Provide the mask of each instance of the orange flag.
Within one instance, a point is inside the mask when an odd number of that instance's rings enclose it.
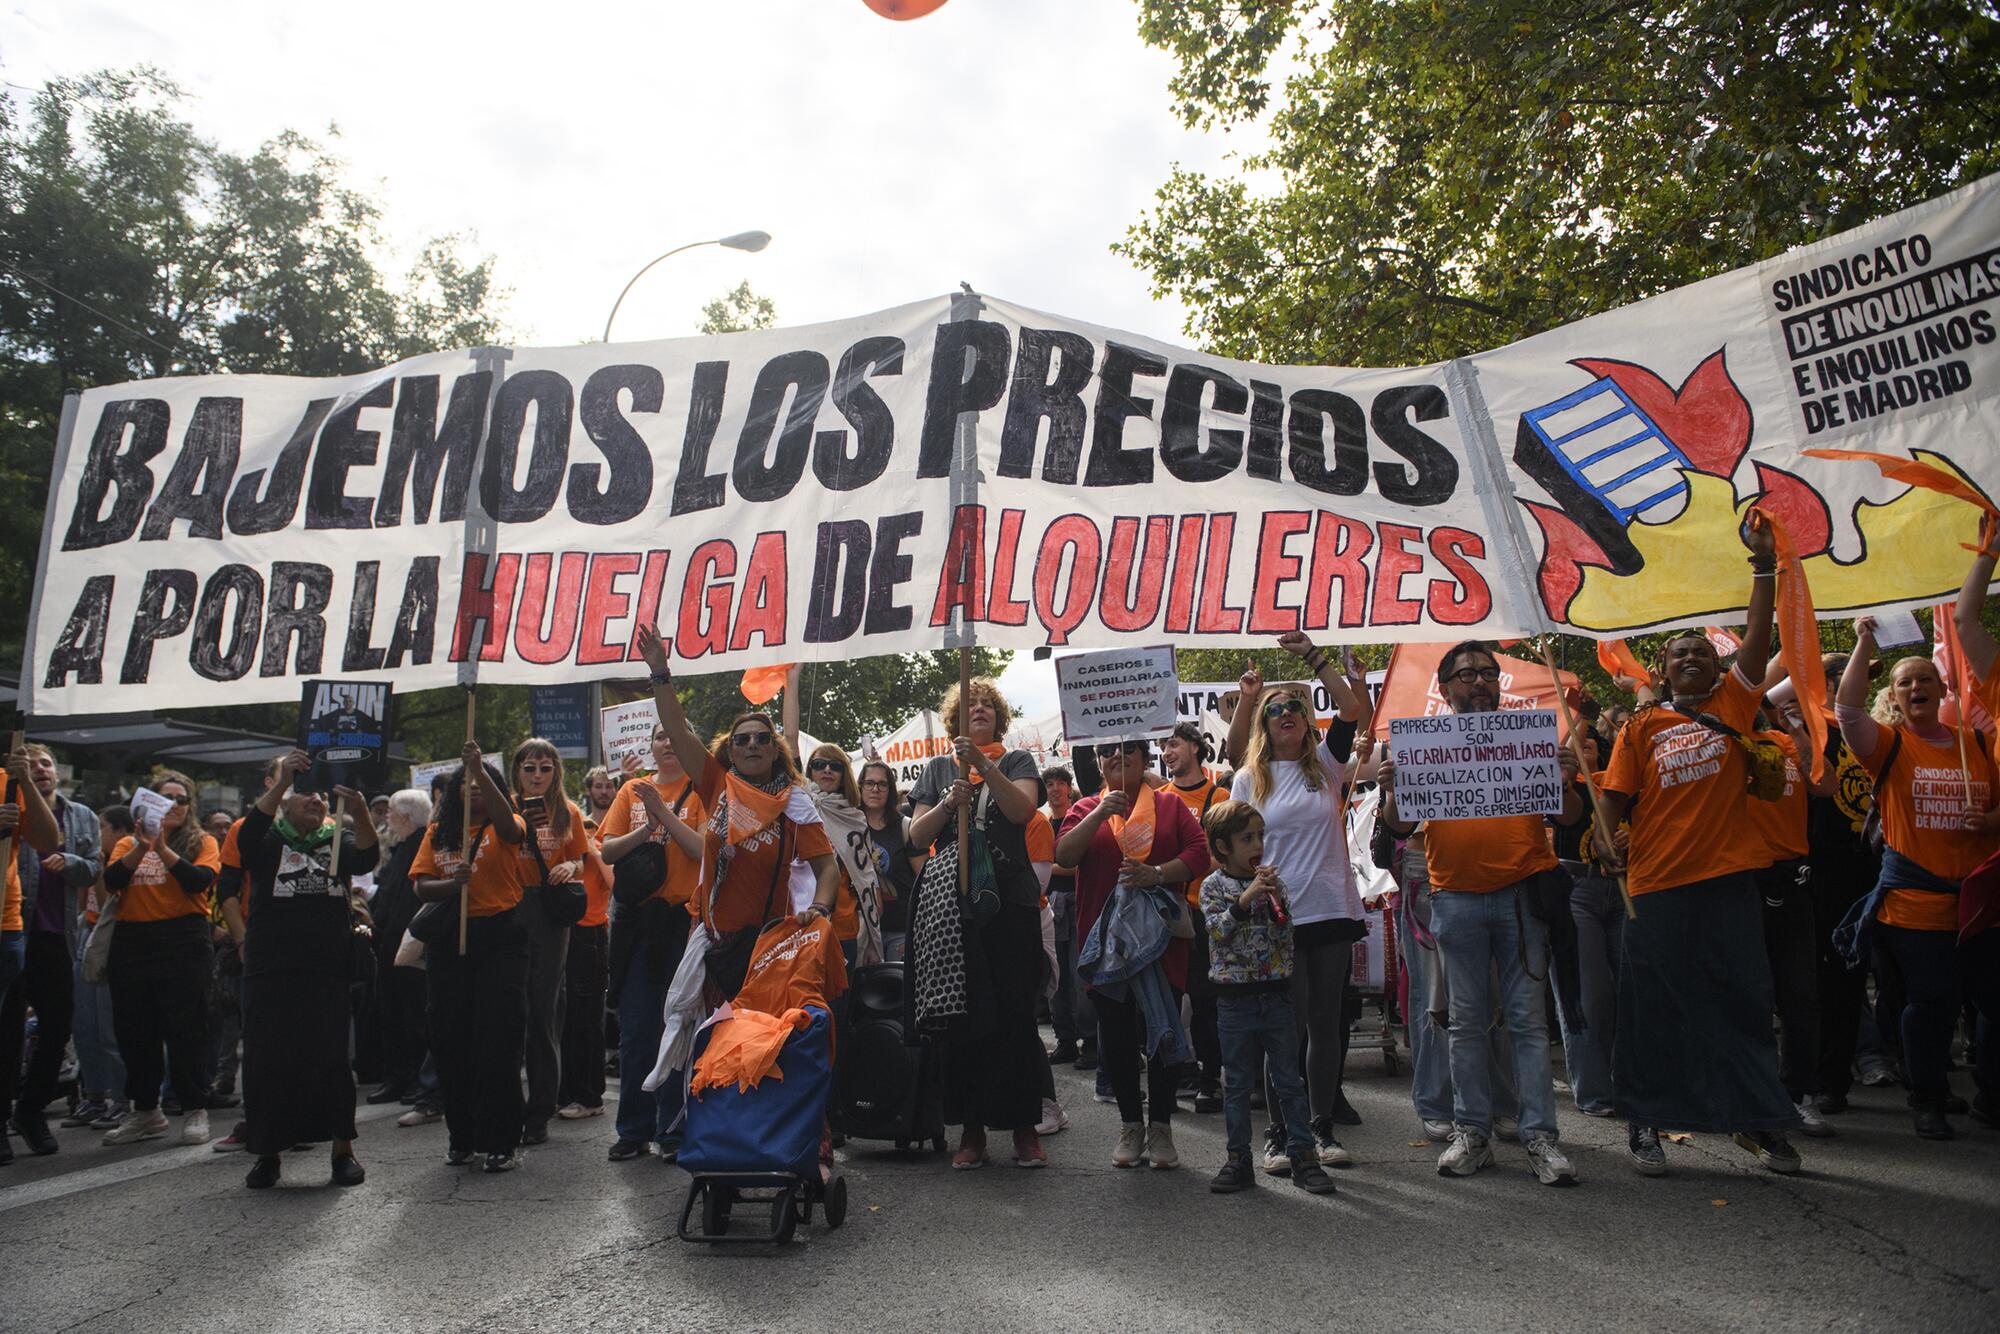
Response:
[[[1826,719],[1827,694],[1816,615],[1798,551],[1776,515],[1754,506],[1750,512],[1768,524],[1775,539],[1777,561],[1776,620],[1781,639],[1780,657],[1795,688],[1802,717],[1813,746],[1809,775],[1814,782],[1822,778],[1826,765],[1827,724]]]
[[[1914,486],[1939,492],[1958,498],[1976,506],[1992,519],[2000,520],[2000,508],[1962,479],[1936,467],[1914,459],[1855,450],[1812,448],[1801,451],[1805,456],[1837,460],[1861,460],[1873,463],[1884,476]],[[1968,545],[1967,550],[1979,550]]]
[[[1704,626],[1704,634],[1714,648],[1719,657],[1728,657],[1740,651],[1741,647],[1740,638],[1727,628],[1716,626]]]
[[[754,705],[765,705],[783,688],[788,674],[795,664],[782,664],[774,666],[755,668],[744,671],[739,689],[747,701]]]
[[[1650,681],[1650,674],[1640,662],[1625,640],[1621,638],[1597,641],[1596,649],[1597,657],[1600,665],[1606,673],[1614,678],[1623,675],[1642,685]]]
[[[1938,604],[1932,610],[1935,632],[1934,663],[1944,684],[1953,692],[1959,706],[1960,722],[1986,733],[1992,729],[1992,720],[1973,691],[1977,689],[1978,682],[1967,661],[1956,627],[1954,604]]]

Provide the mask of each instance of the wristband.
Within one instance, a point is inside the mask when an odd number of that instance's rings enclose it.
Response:
[[[810,914],[830,919],[831,910],[828,906],[816,901],[809,904],[806,911]]]
[[[671,671],[666,672],[651,672],[650,677],[651,683],[655,685],[671,684],[672,680]]]
[[[1775,555],[1764,555],[1752,554],[1747,561],[1755,573],[1775,573],[1777,566],[1777,561]]]

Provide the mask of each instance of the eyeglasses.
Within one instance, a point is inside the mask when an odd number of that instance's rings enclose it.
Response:
[[[518,766],[520,772],[546,774],[555,772],[557,767],[555,764],[546,762],[525,762]]]
[[[819,758],[809,762],[807,767],[809,773],[816,773],[828,771],[840,771],[843,767],[838,761],[828,758]]]
[[[1469,667],[1459,669],[1449,674],[1451,679],[1461,684],[1470,685],[1476,682],[1495,683],[1499,681],[1502,672],[1496,665],[1480,668]]]
[[[870,778],[860,780],[859,786],[863,788],[887,790],[891,785],[889,780]]]
[[[733,734],[730,738],[730,745],[739,748],[746,748],[771,745],[774,739],[774,733],[770,731],[755,731]]]
[[[1286,714],[1305,714],[1305,704],[1294,696],[1284,699],[1271,701],[1264,708],[1264,713],[1267,718],[1276,719]]]

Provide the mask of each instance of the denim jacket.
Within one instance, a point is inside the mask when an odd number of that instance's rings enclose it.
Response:
[[[75,957],[81,936],[81,892],[96,882],[102,870],[99,822],[94,810],[57,795],[50,804],[63,839],[59,851],[64,859],[62,878],[66,899],[62,918],[71,957]],[[45,854],[35,850],[23,840],[17,840],[16,856],[22,895],[22,918],[25,928],[32,930],[42,881],[41,864]]]

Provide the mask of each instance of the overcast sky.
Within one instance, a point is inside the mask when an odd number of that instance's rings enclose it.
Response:
[[[406,259],[428,235],[475,232],[475,250],[495,254],[516,341],[555,345],[599,336],[618,290],[646,260],[682,242],[758,228],[775,238],[761,255],[706,248],[676,256],[644,278],[620,310],[619,340],[691,333],[703,303],[747,278],[789,324],[839,319],[972,285],[983,292],[1101,325],[1183,342],[1181,307],[1152,299],[1146,278],[1108,248],[1145,209],[1174,162],[1215,170],[1252,145],[1242,135],[1184,131],[1167,109],[1171,60],[1139,41],[1135,0],[953,0],[920,21],[887,22],[857,0],[653,0],[647,3],[274,5],[266,0],[163,0],[124,7],[78,0],[29,6],[13,2],[0,33],[0,79],[31,88],[51,77],[150,62],[188,89],[198,130],[240,152],[288,127],[322,138],[334,124],[354,181],[377,190],[386,234]],[[1022,714],[1054,709],[1053,672],[1023,655],[1005,682]]]

